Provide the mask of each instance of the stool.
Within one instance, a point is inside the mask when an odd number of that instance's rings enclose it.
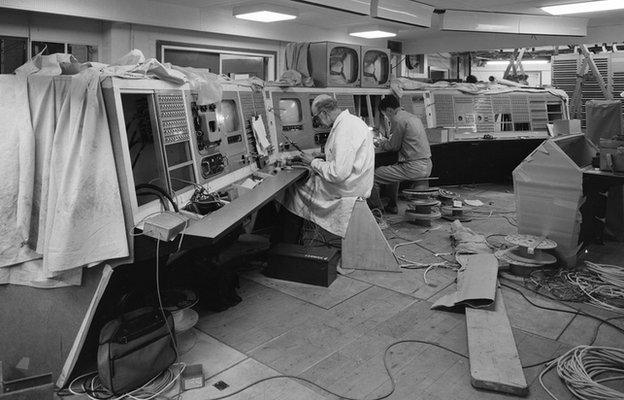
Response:
[[[436,190],[438,189],[434,187],[430,187],[430,181],[434,181],[440,179],[437,177],[424,177],[426,178],[421,178],[410,180],[401,181],[397,187],[402,184],[405,186],[404,190],[418,192],[423,191]],[[401,198],[409,200],[405,196],[403,192],[398,192],[402,194]]]
[[[430,181],[436,181],[440,178],[436,177],[424,177],[426,178],[422,178],[411,180],[405,181],[409,187],[409,189],[420,191],[418,190],[425,190],[429,188],[430,188]]]

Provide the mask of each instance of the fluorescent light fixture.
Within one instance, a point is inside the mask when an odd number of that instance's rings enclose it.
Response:
[[[298,15],[298,11],[295,9],[278,5],[265,3],[258,4],[253,4],[234,7],[233,14],[236,18],[267,23],[295,19]]]
[[[349,35],[369,39],[395,37],[397,34],[397,30],[390,28],[377,25],[368,25],[355,27],[349,29]]]
[[[431,27],[431,23],[434,7],[411,0],[376,0],[371,2],[370,14],[372,18],[423,27]]]
[[[534,60],[522,60],[521,62],[523,66],[530,65],[542,65],[547,64],[550,62],[548,60],[538,59]],[[505,66],[509,65],[510,60],[490,60],[485,63],[489,66]]]
[[[587,36],[587,18],[577,18],[556,16],[534,15],[526,15],[502,13],[459,11],[447,10],[442,16],[441,30],[475,32],[518,34],[545,35],[582,36]]]
[[[561,15],[596,12],[623,9],[624,9],[624,1],[620,0],[603,0],[599,1],[592,1],[577,3],[540,7],[541,9],[553,15]]]

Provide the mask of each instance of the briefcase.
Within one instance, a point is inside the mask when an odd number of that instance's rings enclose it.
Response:
[[[145,307],[124,314],[118,318],[107,323],[100,332],[97,358],[98,372],[102,384],[115,395],[124,394],[140,387],[161,373],[176,361],[176,355],[173,317],[170,312],[152,307]]]

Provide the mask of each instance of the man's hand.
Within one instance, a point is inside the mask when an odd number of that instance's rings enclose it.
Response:
[[[307,165],[311,164],[311,163],[314,158],[313,156],[302,152],[300,155],[302,163],[309,164]]]

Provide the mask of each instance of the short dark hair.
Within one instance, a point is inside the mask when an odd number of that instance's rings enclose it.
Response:
[[[478,81],[477,77],[473,75],[468,75],[466,78],[466,82],[469,83],[477,83]]]
[[[400,107],[400,103],[398,99],[393,95],[388,95],[383,98],[380,102],[378,107],[379,111],[383,111],[389,108],[395,109]]]

